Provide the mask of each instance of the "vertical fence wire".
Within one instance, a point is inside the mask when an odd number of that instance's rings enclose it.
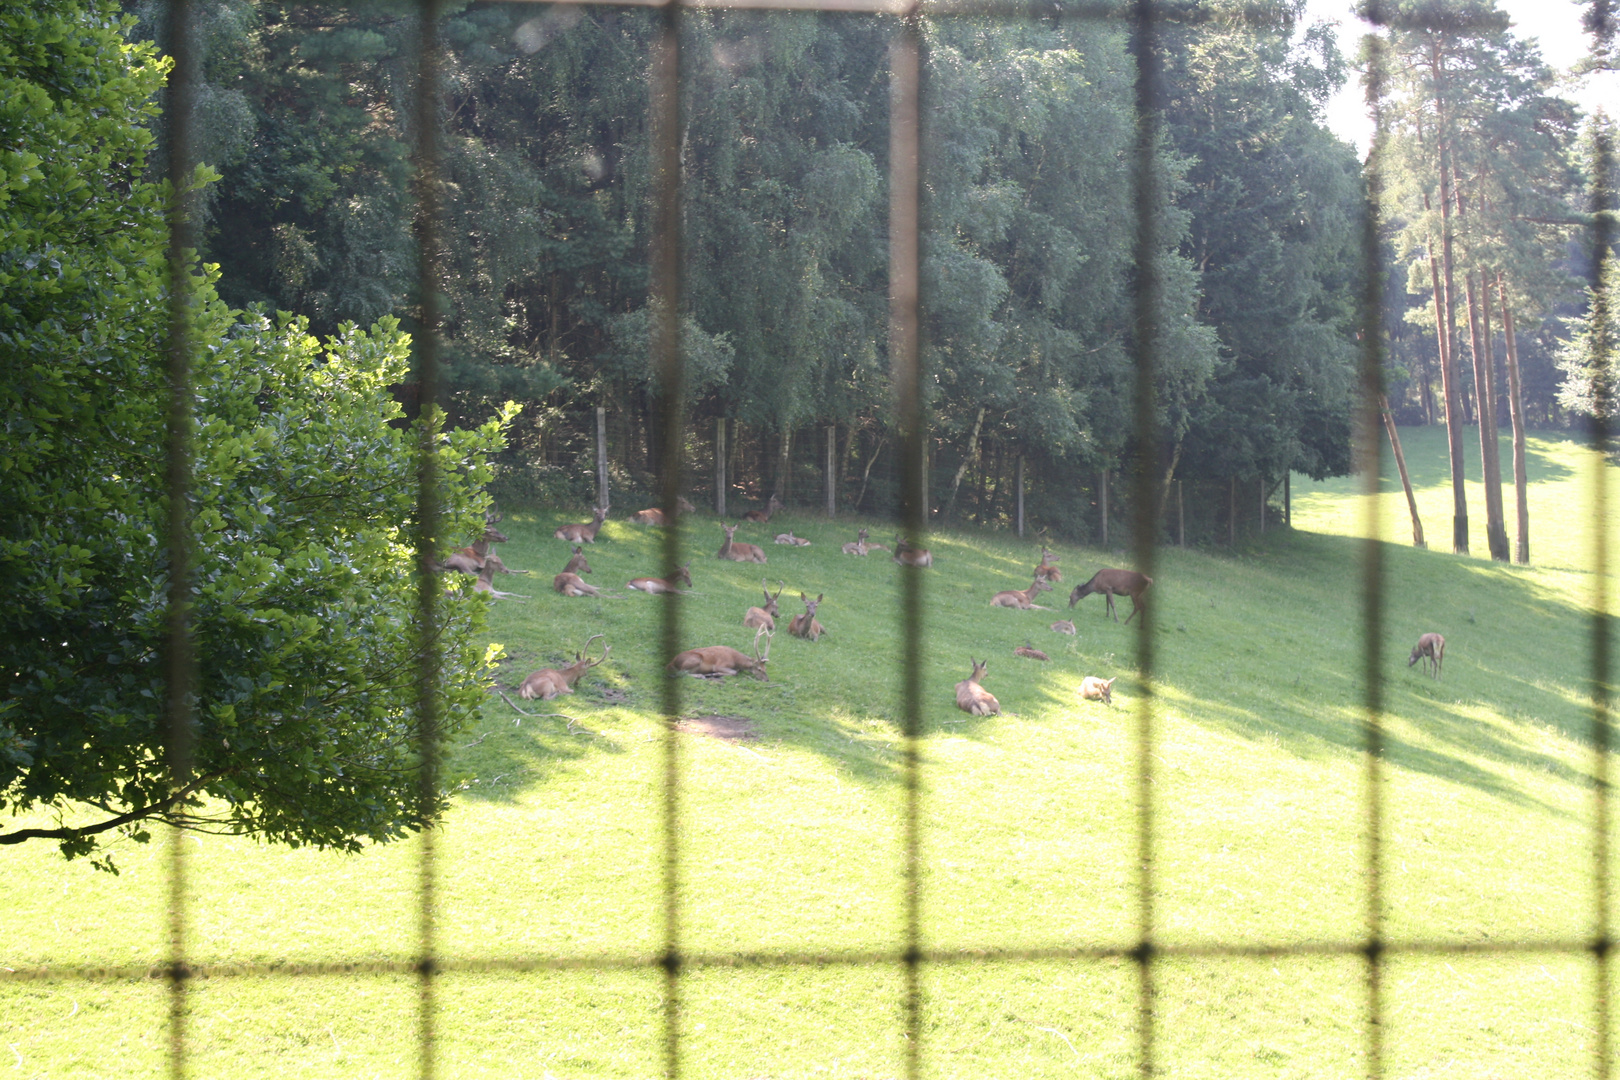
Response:
[[[1367,1074],[1375,1080],[1385,1074],[1385,967],[1394,948],[1384,940],[1383,847],[1383,683],[1378,651],[1384,630],[1382,527],[1374,508],[1382,455],[1377,408],[1383,365],[1380,224],[1386,132],[1382,41],[1369,34],[1367,100],[1375,131],[1367,172],[1357,457],[1366,485],[1366,539],[1361,545],[1363,680],[1365,934],[1352,948],[1365,963]],[[171,184],[165,471],[170,574],[165,642],[167,761],[174,793],[184,792],[190,776],[196,686],[190,618],[191,371],[193,282],[188,259],[195,246],[191,121],[196,75],[191,0],[169,0],[167,156]],[[438,620],[441,589],[429,565],[441,542],[437,466],[442,203],[439,152],[439,0],[420,0],[414,114],[417,274],[422,317],[413,355],[420,402],[415,542],[418,578],[417,734],[421,749],[419,811],[431,822],[441,804]],[[1594,1076],[1611,1075],[1610,723],[1612,710],[1607,461],[1611,450],[1614,342],[1608,332],[1616,234],[1614,150],[1607,132],[1597,131],[1592,182],[1592,284],[1597,413],[1592,425],[1595,599],[1590,628],[1593,766],[1593,936],[1580,946],[1594,961]],[[919,12],[913,6],[901,18],[891,43],[889,351],[901,455],[902,523],[907,543],[926,542],[926,425],[922,397],[919,237],[923,225],[922,122],[926,64]],[[1136,446],[1134,552],[1140,571],[1151,574],[1157,553],[1159,485],[1154,397],[1161,295],[1156,209],[1164,194],[1157,171],[1160,25],[1165,16],[1153,0],[1134,0],[1129,15],[1136,61],[1137,137],[1134,160],[1137,277],[1135,282]],[[664,2],[648,77],[655,178],[651,277],[657,308],[652,345],[663,394],[662,503],[673,513],[682,479],[683,373],[679,336],[681,302],[680,3]],[[924,1076],[922,965],[922,679],[924,598],[922,574],[902,569],[900,620],[904,749],[901,929],[903,1072],[911,1080]],[[1156,1073],[1155,962],[1153,613],[1149,608],[1136,629],[1141,696],[1135,717],[1136,941],[1125,953],[1137,966],[1137,1067],[1143,1077]],[[663,1069],[672,1079],[682,1072],[679,682],[667,678],[659,700],[663,716],[662,902]],[[167,1068],[175,1080],[187,1074],[187,871],[180,827],[167,832]],[[437,1073],[436,845],[434,829],[424,828],[418,866],[417,1069],[425,1080]],[[662,610],[662,653],[672,656],[680,641],[680,598],[672,595]],[[662,543],[666,570],[674,569],[680,548],[679,518]],[[1305,952],[1278,946],[1267,955]]]

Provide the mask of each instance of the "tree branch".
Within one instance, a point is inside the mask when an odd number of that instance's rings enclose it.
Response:
[[[16,844],[31,839],[65,839],[98,834],[132,822],[160,816],[198,790],[215,781],[240,770],[235,767],[215,772],[196,779],[167,798],[149,806],[130,811],[94,825],[79,827],[64,827],[52,829],[22,829],[7,833],[0,833],[0,845]]]

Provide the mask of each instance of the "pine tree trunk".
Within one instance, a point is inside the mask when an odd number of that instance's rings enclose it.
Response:
[[[1425,549],[1426,544],[1412,486],[1410,480],[1396,426],[1386,397],[1380,394],[1380,404],[1381,412],[1397,465],[1412,522],[1413,532],[1413,546]]]
[[[947,520],[952,520],[961,482],[968,469],[979,457],[979,438],[987,407],[981,406],[977,413],[966,450],[953,479],[950,495],[943,516]]]
[[[1016,477],[1017,497],[1016,517],[1018,535],[1022,539],[1025,528],[1025,506],[1024,502],[1025,484],[1025,457],[1021,452],[1017,459],[1017,473]]]
[[[1462,415],[1453,345],[1455,341],[1455,293],[1452,265],[1452,232],[1450,219],[1452,192],[1444,131],[1439,135],[1442,232],[1440,276],[1436,278],[1436,297],[1440,317],[1436,332],[1444,338],[1441,358],[1454,512],[1453,517],[1453,551],[1466,556],[1469,552],[1468,514],[1466,504]],[[1432,58],[1437,80],[1443,79],[1437,48]]]
[[[790,426],[784,425],[780,438],[775,480],[774,493],[785,507],[789,498],[789,474],[791,449],[793,432]]]
[[[1472,362],[1482,466],[1482,482],[1485,494],[1488,548],[1493,559],[1507,561],[1510,557],[1502,514],[1499,448],[1494,436],[1494,418],[1491,414],[1489,384],[1484,336],[1487,331],[1481,307],[1488,302],[1479,295],[1474,272],[1464,274],[1464,282],[1470,333],[1470,350]]]
[[[1527,497],[1524,418],[1514,322],[1508,300],[1505,275],[1499,271],[1498,280],[1509,381],[1509,405],[1513,431],[1513,465],[1516,500],[1517,536],[1515,560],[1523,565],[1529,562],[1529,529]]]

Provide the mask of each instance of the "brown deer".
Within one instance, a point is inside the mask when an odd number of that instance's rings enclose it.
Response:
[[[722,523],[721,527],[726,533],[726,539],[717,553],[717,558],[740,562],[765,563],[767,560],[763,549],[756,545],[734,542],[734,534],[739,525],[726,525]]]
[[[780,545],[807,546],[811,544],[810,540],[796,537],[791,530],[783,534],[777,534],[774,539],[775,543]]]
[[[1062,583],[1062,573],[1048,549],[1043,545],[1041,561],[1035,569],[1036,576],[1053,584]]]
[[[762,588],[765,598],[764,607],[750,607],[745,614],[743,625],[748,628],[763,629],[773,633],[775,629],[775,619],[779,614],[778,600],[785,585],[779,581],[779,588],[773,596],[762,578]]]
[[[902,565],[916,567],[932,567],[932,555],[928,549],[916,547],[896,534],[893,561]]]
[[[1142,596],[1153,583],[1153,579],[1135,571],[1119,569],[1104,569],[1099,571],[1088,581],[1078,586],[1071,592],[1069,605],[1072,609],[1079,600],[1094,593],[1104,594],[1106,602],[1105,613],[1113,615],[1115,621],[1119,622],[1114,599],[1116,595],[1129,596],[1134,604],[1132,614],[1124,621],[1128,624],[1143,608]]]
[[[499,563],[498,559],[492,557],[485,561],[483,566],[479,571],[474,586],[475,591],[488,594],[496,599],[506,599],[510,598],[527,599],[527,595],[504,592],[494,589],[492,582],[493,576]]]
[[[557,574],[554,578],[553,583],[554,591],[564,596],[571,597],[601,597],[601,588],[586,583],[578,575],[567,572]]]
[[[846,543],[842,545],[842,553],[865,556],[871,548],[867,542],[868,530],[863,528],[858,531],[856,541]]]
[[[573,554],[563,569],[562,573],[573,574],[590,574],[592,570],[583,553],[582,548],[576,545],[573,550]]]
[[[601,507],[592,507],[593,522],[584,524],[567,524],[560,527],[554,532],[554,537],[574,544],[587,543],[594,543],[596,537],[609,512],[609,508]]]
[[[549,700],[559,695],[573,693],[575,684],[590,668],[600,665],[608,657],[612,647],[605,645],[601,657],[594,660],[587,659],[585,653],[591,642],[605,635],[597,634],[588,638],[576,655],[575,662],[561,669],[546,668],[535,671],[524,680],[519,689],[520,696],[527,699]]]
[[[494,527],[504,516],[490,511],[485,513],[486,521],[484,533],[470,546],[460,549],[460,553],[470,556],[480,563],[488,555],[491,544],[507,542],[508,538]]]
[[[664,526],[672,524],[676,515],[664,509],[656,508],[650,508],[636,512],[630,519],[635,524]],[[695,506],[683,496],[677,496],[676,507],[679,514],[689,514],[695,512]]]
[[[466,550],[459,550],[447,556],[441,563],[435,564],[435,569],[442,571],[449,570],[476,576],[483,570],[484,561],[481,557],[471,554]]]
[[[975,660],[969,656],[972,667],[972,673],[968,679],[955,684],[956,707],[975,716],[986,716],[1000,713],[999,701],[979,684],[987,670],[988,663]]]
[[[1049,655],[1035,648],[1031,644],[1027,643],[1021,646],[1016,647],[1013,651],[1015,656],[1042,661],[1050,661]]]
[[[1099,700],[1106,704],[1111,704],[1111,687],[1115,679],[1104,680],[1094,676],[1086,676],[1082,682],[1079,693],[1083,700]]]
[[[1042,610],[1052,610],[1044,606],[1034,604],[1033,599],[1040,592],[1052,590],[1052,584],[1037,575],[1033,580],[1031,588],[1027,590],[1010,590],[998,592],[990,602],[991,606],[998,606],[1023,610],[1037,609]]]
[[[1077,631],[1073,622],[1068,620],[1060,620],[1050,624],[1051,631],[1072,635],[1076,635]]]
[[[1409,668],[1416,664],[1420,659],[1424,661],[1426,673],[1431,673],[1434,678],[1439,679],[1445,648],[1445,639],[1441,634],[1431,632],[1423,634],[1411,652],[1409,659]]]
[[[677,587],[683,583],[690,588],[692,584],[688,563],[679,568],[665,579],[645,577],[633,579],[627,583],[627,588],[653,595],[683,592]]]
[[[825,594],[819,594],[814,601],[810,600],[805,593],[801,593],[801,600],[806,604],[807,610],[803,615],[794,616],[788,628],[789,634],[815,642],[827,630],[815,617],[815,613]]]
[[[729,646],[712,646],[687,650],[674,657],[666,667],[671,673],[680,674],[729,676],[745,671],[764,681],[769,681],[766,669],[772,633],[760,627],[756,632],[754,643],[755,656],[751,657]],[[763,637],[765,641],[764,653],[760,653],[760,641]]]
[[[513,570],[505,566],[504,563],[497,554],[491,553],[484,557],[484,566],[493,568],[494,572],[526,575],[530,572],[526,570]]]
[[[765,524],[776,511],[782,508],[782,504],[777,495],[772,493],[764,510],[752,510],[744,513],[744,521],[752,523]]]

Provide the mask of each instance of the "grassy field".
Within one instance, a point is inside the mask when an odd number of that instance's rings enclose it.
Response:
[[[1158,1071],[1173,1077],[1349,1077],[1365,1070],[1363,963],[1319,948],[1358,939],[1366,929],[1357,536],[1364,511],[1353,483],[1295,481],[1294,527],[1231,551],[1164,551],[1148,599],[1156,617],[1155,937],[1169,946],[1305,946],[1295,956],[1169,959],[1155,965]],[[453,961],[606,960],[564,971],[456,971],[439,979],[439,1075],[455,1077],[652,1077],[660,1071],[662,971],[637,964],[661,948],[662,662],[656,643],[656,598],[562,599],[546,587],[569,553],[550,533],[575,513],[507,511],[505,563],[535,570],[491,616],[508,686],[602,631],[614,652],[572,698],[524,707],[571,717],[525,718],[496,698],[448,765],[460,796],[439,835],[439,950]],[[1432,549],[1387,546],[1385,928],[1391,942],[1490,945],[1582,939],[1594,933],[1593,807],[1587,631],[1598,584],[1590,569],[1592,459],[1567,438],[1532,441],[1532,567],[1451,556],[1444,440],[1429,431],[1405,436]],[[712,958],[894,953],[901,939],[902,747],[898,734],[897,566],[839,554],[855,524],[782,515],[737,536],[767,547],[766,566],[715,561],[721,530],[699,516],[685,533],[696,591],[684,600],[685,643],[749,645],[740,619],[766,579],[785,583],[782,623],[818,592],[828,635],[814,644],[777,634],[768,682],[683,680],[684,714],[744,718],[756,737],[738,741],[681,735],[681,947]],[[991,609],[995,590],[1027,587],[1039,547],[1002,534],[944,533],[926,577],[921,908],[927,949],[964,952],[1125,947],[1135,940],[1135,627],[1116,626],[1092,597],[1072,613]],[[190,996],[193,1076],[413,1077],[415,980],[395,974],[231,974],[231,966],[408,960],[416,950],[417,841],[345,856],[188,837],[191,954],[210,969]],[[1398,954],[1387,967],[1387,1074],[1402,1077],[1581,1076],[1594,1066],[1594,962],[1549,951],[1526,954]],[[1129,961],[990,958],[925,966],[921,1055],[933,1077],[1135,1077],[1136,970]],[[892,964],[696,964],[683,976],[683,1076],[720,1078],[900,1076],[902,972]],[[154,964],[164,956],[164,849],[122,849],[117,879],[33,846],[0,854],[0,973]],[[0,1077],[157,1076],[165,1069],[164,985],[154,978],[0,978]],[[621,594],[629,577],[657,573],[657,532],[610,520],[590,555],[593,582]],[[975,720],[952,706],[970,655],[985,658],[1005,715]],[[1119,556],[1058,544],[1066,581],[1041,600],[1063,608],[1068,588]],[[1405,666],[1411,644],[1428,629],[1447,635],[1445,676],[1438,683]],[[1397,482],[1381,507],[1386,538],[1411,536]],[[1076,699],[1086,675],[1118,676],[1112,708]],[[771,546],[778,524],[814,541],[808,549]],[[1048,665],[1011,655],[1026,640],[1052,654]],[[1048,623],[1073,616],[1079,636],[1054,634]]]

